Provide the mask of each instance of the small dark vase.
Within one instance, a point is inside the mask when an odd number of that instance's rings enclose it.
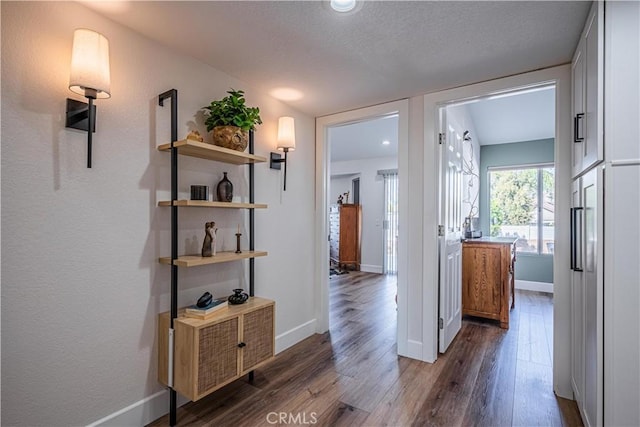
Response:
[[[228,303],[233,305],[237,305],[245,303],[248,300],[249,296],[247,293],[243,292],[243,289],[233,289],[234,294],[228,297]]]
[[[218,201],[225,202],[232,202],[233,196],[233,185],[227,177],[227,172],[223,172],[224,176],[222,180],[217,184],[217,197]]]

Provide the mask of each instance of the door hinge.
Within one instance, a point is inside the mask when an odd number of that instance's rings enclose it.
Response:
[[[444,327],[444,323],[442,318],[439,318],[438,325],[439,325],[439,329],[443,329]]]
[[[445,230],[443,225],[438,225],[438,236],[441,237],[445,235]]]
[[[442,145],[445,141],[445,139],[446,137],[444,133],[439,133],[439,138],[438,136],[439,144]]]

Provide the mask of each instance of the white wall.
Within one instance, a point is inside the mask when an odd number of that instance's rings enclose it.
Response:
[[[256,294],[276,300],[277,349],[282,349],[315,331],[312,278],[308,273],[314,269],[314,120],[202,63],[179,54],[106,19],[75,2],[2,2],[2,135],[2,425],[61,426],[89,424],[133,404],[140,418],[116,418],[110,424],[143,424],[160,415],[153,408],[168,411],[168,401],[156,378],[156,314],[169,309],[170,268],[157,264],[157,257],[170,255],[170,210],[156,207],[158,201],[168,198],[170,183],[169,155],[157,151],[155,146],[169,141],[170,108],[157,107],[157,94],[174,87],[179,93],[179,137],[184,138],[202,106],[223,96],[230,87],[247,91],[247,103],[260,107],[264,123],[256,133],[256,154],[268,157],[275,146],[277,116],[290,115],[296,118],[297,148],[289,157],[287,192],[282,192],[281,174],[264,164],[256,165],[256,199],[270,208],[256,211],[256,247],[268,251],[270,256],[256,260]],[[93,169],[86,169],[86,133],[64,128],[65,98],[83,99],[67,90],[73,29],[86,26],[102,33],[110,40],[111,57],[112,99],[97,100],[97,131],[94,137]],[[224,297],[236,286],[248,287],[245,263],[238,262],[180,271],[180,306],[191,302],[205,290]],[[180,209],[180,251],[199,249],[206,220],[217,221],[222,245],[229,249],[233,232],[246,213],[235,211]],[[245,168],[181,157],[180,192],[186,198],[190,183],[216,184],[224,171],[228,171],[237,195],[247,194]]]
[[[339,175],[335,179],[331,178],[329,198],[331,203],[336,203],[338,195],[347,191],[351,191],[351,181],[355,175],[360,177],[360,203],[362,207],[361,263],[361,270],[376,273],[383,273],[383,239],[384,201],[384,177],[376,175],[378,170],[389,169],[397,169],[398,162],[396,157],[388,157],[386,158],[378,158],[336,162],[332,162],[330,166],[332,175]],[[353,195],[350,194],[349,202],[353,202]],[[345,179],[344,175],[349,175]]]
[[[348,175],[332,176],[330,180],[328,195],[330,203],[333,204],[337,203],[339,195],[343,195],[344,200],[344,193],[349,192],[349,198],[348,202],[351,203],[354,201],[352,189],[352,180],[359,177],[359,173],[349,173]]]

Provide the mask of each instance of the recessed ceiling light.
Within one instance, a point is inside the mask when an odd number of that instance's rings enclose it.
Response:
[[[384,140],[383,142],[382,140],[382,145],[390,145],[390,141],[388,140]]]
[[[336,11],[341,13],[345,13],[350,11],[354,9],[356,5],[356,0],[331,0],[330,3],[331,8]]]

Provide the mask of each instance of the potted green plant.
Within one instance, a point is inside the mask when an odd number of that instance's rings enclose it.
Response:
[[[256,125],[262,123],[260,116],[260,112],[258,107],[249,107],[245,104],[244,91],[232,89],[226,93],[229,95],[220,100],[212,101],[210,105],[202,108],[205,110],[205,124],[208,131],[212,132],[212,139],[214,144],[239,151],[243,151],[247,148],[249,131],[254,130]]]

